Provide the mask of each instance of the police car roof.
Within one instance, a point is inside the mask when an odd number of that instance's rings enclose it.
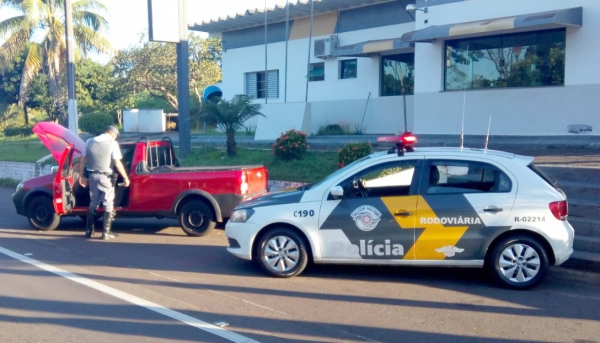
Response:
[[[474,157],[484,157],[498,159],[504,158],[514,160],[519,160],[527,164],[531,162],[534,158],[529,156],[517,155],[516,154],[497,150],[475,148],[445,147],[414,147],[414,151],[405,153],[405,156],[416,155],[444,154]],[[387,151],[373,154],[382,155],[387,154]]]

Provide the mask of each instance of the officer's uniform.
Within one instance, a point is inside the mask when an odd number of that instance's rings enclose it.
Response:
[[[122,159],[120,148],[116,140],[112,139],[110,134],[105,133],[93,138],[88,139],[85,144],[85,150],[81,153],[86,159],[87,164],[86,169],[90,193],[90,202],[87,215],[87,220],[86,237],[90,238],[94,231],[94,221],[97,210],[101,202],[105,211],[103,218],[103,239],[113,238],[117,235],[111,232],[111,226],[115,216],[114,205],[115,191],[112,177],[114,160],[118,160]],[[114,131],[119,131],[114,127]]]

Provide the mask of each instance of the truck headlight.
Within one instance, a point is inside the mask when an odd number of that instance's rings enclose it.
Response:
[[[20,182],[16,187],[16,189],[15,193],[20,191],[24,186],[24,182]]]
[[[244,223],[253,215],[255,211],[252,209],[238,209],[240,210],[235,210],[229,219],[230,222],[243,223]]]

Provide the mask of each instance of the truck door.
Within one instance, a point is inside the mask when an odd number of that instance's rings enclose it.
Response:
[[[60,160],[57,173],[53,183],[53,203],[55,211],[58,215],[62,215],[70,213],[75,204],[75,199],[73,191],[74,182],[78,180],[74,180],[74,156],[75,150],[73,144],[69,144],[65,149]]]
[[[385,162],[370,166],[350,176],[339,184],[343,190],[342,199],[334,199],[329,193],[324,200],[321,212],[319,235],[322,258],[328,260],[359,260],[395,261],[405,259],[415,259],[414,254],[407,254],[414,243],[414,231],[418,198],[416,194],[418,186],[417,159]]]

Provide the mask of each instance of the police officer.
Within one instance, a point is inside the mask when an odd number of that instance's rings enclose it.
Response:
[[[81,186],[86,187],[89,182],[90,202],[87,214],[86,229],[85,237],[90,238],[94,232],[94,222],[96,213],[101,201],[105,210],[103,218],[103,230],[102,239],[106,240],[117,237],[117,234],[111,232],[111,226],[115,216],[114,205],[115,190],[112,180],[112,164],[123,178],[124,185],[128,188],[130,181],[121,161],[122,157],[119,145],[116,140],[119,134],[118,129],[114,126],[108,126],[104,133],[95,137],[88,139],[85,144],[85,150],[83,151],[78,164],[80,176],[79,179]]]

